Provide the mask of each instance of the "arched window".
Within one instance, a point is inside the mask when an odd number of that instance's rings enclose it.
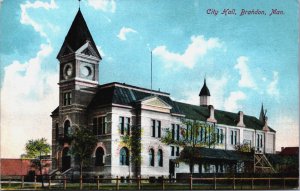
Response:
[[[150,166],[154,166],[154,150],[152,149],[150,149],[149,154],[149,164]]]
[[[163,152],[160,148],[158,151],[158,164],[161,168],[163,165]]]
[[[129,152],[127,148],[125,147],[123,147],[120,151],[120,164],[123,165],[129,165]]]
[[[68,120],[66,120],[64,124],[64,137],[68,137],[70,134],[70,121]]]
[[[104,165],[104,161],[103,159],[104,155],[104,151],[102,147],[98,147],[95,154],[96,158],[95,159],[95,166],[102,166]]]

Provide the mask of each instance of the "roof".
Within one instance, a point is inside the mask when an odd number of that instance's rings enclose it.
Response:
[[[138,103],[144,99],[152,96],[156,96],[172,107],[171,113],[175,114],[184,115],[186,119],[205,121],[209,118],[210,113],[209,108],[205,106],[201,106],[193,105],[175,101],[172,100],[169,93],[158,91],[148,89],[117,82],[113,82],[99,86],[96,94],[88,106],[88,109],[91,110],[96,108],[110,105],[115,104],[135,107]],[[220,110],[215,110],[214,113],[217,124],[232,126],[236,126],[238,122],[239,118],[239,114]],[[246,128],[258,130],[262,130],[264,125],[265,124],[254,116],[244,115],[244,123]],[[57,115],[60,109],[56,108],[52,113],[52,115]],[[271,133],[276,131],[269,127]]]
[[[209,109],[208,107],[204,106],[199,106],[187,104],[186,103],[176,102],[176,103],[180,110],[186,117],[188,119],[204,121],[206,121],[210,114]],[[217,124],[221,124],[225,125],[236,126],[238,122],[239,117],[238,113],[234,113],[220,110],[215,110],[214,113],[216,121],[217,119]],[[243,120],[244,118],[244,123],[246,128],[249,128],[257,130],[262,130],[262,129],[264,125],[260,120],[253,116],[245,115],[244,114]],[[276,131],[269,127],[271,132],[275,132]]]
[[[199,94],[199,96],[210,96],[210,92],[206,84],[206,79],[204,79],[204,84]]]
[[[80,48],[82,46],[88,41],[92,42],[91,43],[91,45],[95,51],[98,57],[101,59],[100,53],[98,51],[95,43],[90,32],[83,16],[80,10],[81,9],[79,9],[74,19],[61,48],[57,56],[57,58],[63,56],[64,50],[63,51],[64,48],[63,47],[67,46],[71,48],[73,51],[74,52]]]
[[[253,161],[253,153],[247,152],[241,152],[232,150],[228,150],[216,149],[200,147],[196,147],[194,151],[194,156],[199,159],[202,160],[215,160],[234,161]],[[191,149],[191,147],[185,147],[183,151],[183,152],[186,150]]]
[[[282,148],[281,152],[278,154],[283,155],[299,155],[299,147],[284,147],[286,148]]]
[[[99,89],[96,95],[89,105],[88,107],[91,109],[100,106],[110,104],[117,104],[129,106],[133,106],[137,104],[138,102],[143,100],[145,98],[155,95],[161,99],[166,103],[172,107],[171,112],[172,113],[174,113],[181,114],[181,113],[178,107],[174,101],[170,98],[168,93],[157,91],[149,90],[151,89],[141,88],[125,84],[114,82],[115,83],[106,84],[102,86],[99,86]]]

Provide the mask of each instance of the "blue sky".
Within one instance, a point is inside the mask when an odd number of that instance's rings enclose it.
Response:
[[[298,2],[294,0],[274,0],[270,1],[248,0],[229,0],[175,1],[171,0],[157,1],[143,0],[139,1],[133,0],[120,1],[114,0],[81,0],[81,10],[103,59],[100,65],[99,84],[117,81],[143,87],[150,88],[150,49],[153,53],[153,89],[169,92],[173,99],[198,105],[198,96],[205,74],[211,94],[211,101],[215,108],[235,112],[240,110],[249,115],[258,116],[262,102],[268,111],[269,125],[277,131],[276,146],[278,150],[283,146],[298,146],[299,133],[298,56]],[[50,113],[58,104],[58,62],[56,56],[60,48],[78,9],[78,2],[74,0],[47,0],[43,1],[33,0],[20,1],[0,0],[0,11],[1,115],[1,157],[17,157],[24,152],[23,148],[28,139],[44,137],[51,141],[51,122]],[[239,16],[241,9],[266,11],[266,15],[251,15]],[[220,14],[225,9],[235,9],[237,14],[224,16]],[[284,11],[283,15],[268,15],[273,9]],[[208,8],[218,10],[219,14],[215,16],[207,13]]]

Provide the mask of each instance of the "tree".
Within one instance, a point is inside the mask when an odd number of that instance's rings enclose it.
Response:
[[[134,171],[136,178],[139,174],[140,169],[139,168],[141,164],[141,130],[139,126],[135,125],[134,125],[132,126],[131,127],[131,134],[126,134],[121,137],[122,141],[129,149],[131,154],[130,157],[130,163],[128,164],[132,163],[134,166]]]
[[[26,144],[25,148],[26,152],[25,157],[28,158],[32,158],[32,164],[36,166],[38,166],[40,172],[42,183],[42,187],[44,187],[44,185],[42,173],[43,165],[42,160],[42,156],[47,154],[50,153],[50,146],[45,138],[40,138],[42,139],[33,140],[33,139],[28,141]]]
[[[75,158],[78,161],[79,165],[80,173],[80,177],[82,177],[83,167],[86,161],[87,162],[90,158],[92,153],[95,148],[98,141],[97,136],[95,136],[91,130],[87,128],[77,128],[72,136],[72,140],[71,153]]]
[[[203,147],[210,147],[214,146],[217,140],[217,138],[222,139],[223,139],[222,134],[220,138],[216,133],[216,130],[214,124],[210,123],[201,122],[196,120],[183,120],[182,123],[185,127],[181,127],[179,131],[181,135],[178,140],[175,136],[174,137],[175,132],[174,130],[170,131],[168,128],[166,131],[165,136],[162,137],[161,141],[166,144],[170,145],[170,144],[184,147],[184,151],[183,149],[180,154],[179,161],[182,161],[189,164],[190,166],[190,173],[194,173],[195,158],[195,154],[196,148]]]

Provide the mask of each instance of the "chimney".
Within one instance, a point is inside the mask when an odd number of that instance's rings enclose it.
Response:
[[[239,111],[238,114],[238,121],[237,126],[240,127],[245,127],[244,121],[243,118],[244,115],[242,111]]]
[[[217,121],[214,116],[214,109],[213,105],[209,105],[208,107],[210,114],[208,119],[206,120],[209,122],[211,122],[216,123]]]
[[[270,131],[269,127],[268,126],[268,117],[265,116],[264,122],[263,131],[267,131],[265,132]]]

